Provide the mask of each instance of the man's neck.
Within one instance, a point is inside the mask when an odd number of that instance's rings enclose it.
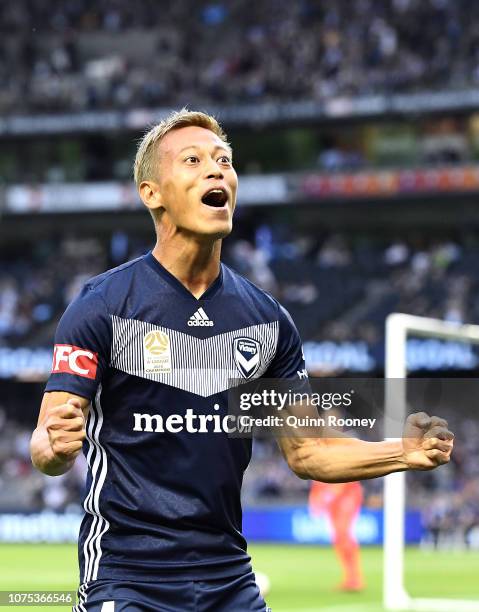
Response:
[[[221,239],[208,242],[177,237],[176,239],[164,240],[158,238],[152,253],[155,258],[191,292],[194,297],[199,298],[203,294],[219,275],[220,267]]]

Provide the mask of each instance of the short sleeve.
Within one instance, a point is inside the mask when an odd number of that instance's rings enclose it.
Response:
[[[87,284],[76,299],[68,306],[59,323],[56,332],[52,366],[52,370],[45,391],[67,391],[91,400],[95,395],[96,391],[109,364],[112,331],[110,319],[104,299],[96,290]]]
[[[298,331],[289,313],[279,304],[279,332],[277,349],[274,359],[265,375],[266,378],[290,379],[296,380],[303,385],[305,390],[309,390],[308,374],[306,369],[301,339]]]

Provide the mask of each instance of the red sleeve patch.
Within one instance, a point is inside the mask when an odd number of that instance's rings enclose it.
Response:
[[[98,353],[93,352],[76,346],[64,344],[56,344],[54,347],[52,373],[67,373],[95,380],[96,376],[98,363]]]

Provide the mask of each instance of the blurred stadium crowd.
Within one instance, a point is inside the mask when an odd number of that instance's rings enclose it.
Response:
[[[359,340],[374,343],[382,340],[385,317],[392,311],[435,317],[459,323],[479,319],[479,286],[475,274],[479,252],[479,236],[473,232],[453,238],[424,237],[418,234],[407,239],[382,239],[376,235],[327,234],[320,239],[306,235],[279,239],[277,229],[264,225],[257,229],[255,244],[246,240],[228,240],[225,245],[225,262],[279,299],[290,312],[298,327],[304,340],[330,340],[334,341]],[[48,239],[37,241],[30,252],[13,252],[2,257],[0,272],[0,345],[49,346],[60,315],[88,278],[147,251],[148,247],[144,242],[116,231],[108,242],[92,237],[87,239],[70,236],[60,240]]]
[[[259,0],[253,3],[243,0],[230,3],[219,0],[201,0],[192,4],[186,0],[165,1],[139,0],[133,4],[124,0],[57,0],[47,3],[37,0],[20,0],[3,6],[0,16],[0,113],[118,108],[166,105],[310,99],[322,101],[341,96],[477,86],[479,82],[478,27],[479,5],[471,0],[361,0],[349,2]]]

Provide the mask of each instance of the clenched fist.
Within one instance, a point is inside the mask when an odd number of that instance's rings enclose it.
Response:
[[[37,425],[32,434],[30,445],[31,456],[33,465],[43,473],[52,476],[63,474],[73,466],[75,459],[82,449],[82,443],[86,436],[85,427],[85,420],[90,408],[90,401],[84,397],[76,396],[64,391],[44,392]]]
[[[430,416],[424,412],[412,414],[407,418],[403,435],[403,449],[405,461],[410,469],[423,470],[428,470],[449,462],[453,446],[454,434],[448,430],[448,425],[447,421],[435,416]]]
[[[51,449],[55,458],[62,462],[66,462],[74,460],[81,451],[83,441],[86,437],[85,426],[85,419],[81,407],[81,403],[79,399],[71,398],[64,404],[48,407],[45,423],[45,427],[47,431]]]

